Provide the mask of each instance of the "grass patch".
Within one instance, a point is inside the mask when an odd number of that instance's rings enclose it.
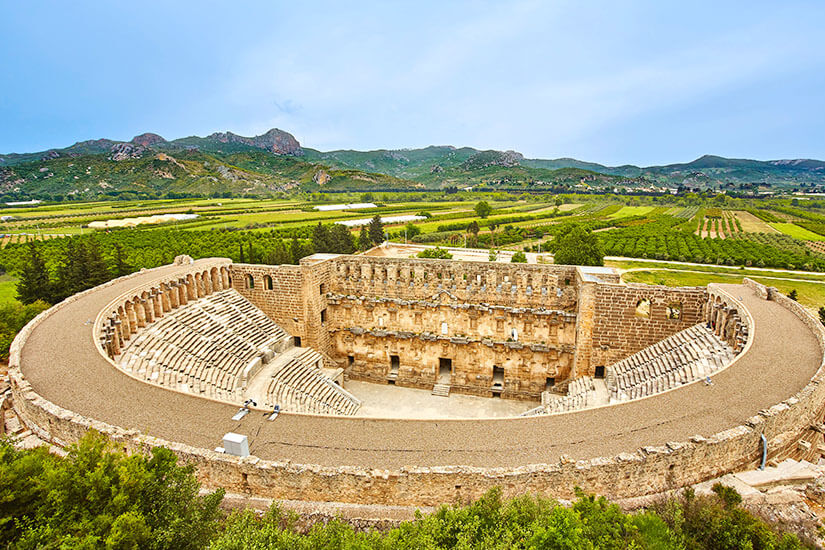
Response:
[[[645,215],[652,211],[656,207],[650,206],[625,206],[616,212],[606,217],[613,219],[624,217]]]
[[[628,269],[641,268],[645,270],[653,270],[670,269],[680,271],[700,272],[735,275],[739,277],[779,277],[800,280],[821,281],[825,282],[825,274],[810,272],[803,273],[777,269],[771,270],[759,270],[735,267],[719,267],[700,265],[686,265],[664,262],[617,261],[605,260],[605,266],[621,269]]]
[[[626,282],[653,284],[661,284],[674,287],[685,286],[704,286],[710,283],[741,283],[743,275],[738,275],[715,273],[702,273],[655,270],[647,270],[645,271],[634,271],[623,274],[622,279]],[[786,295],[793,289],[797,290],[798,300],[801,304],[810,308],[817,309],[825,304],[825,283],[798,280],[790,281],[766,277],[752,276],[753,280],[766,285],[775,287],[781,292]]]
[[[808,230],[793,223],[780,223],[775,222],[767,224],[784,234],[788,235],[796,239],[812,241],[825,241],[825,236],[823,236]]]
[[[17,291],[16,286],[17,282],[17,278],[9,274],[5,273],[0,276],[0,304],[3,304],[11,302],[17,302]]]

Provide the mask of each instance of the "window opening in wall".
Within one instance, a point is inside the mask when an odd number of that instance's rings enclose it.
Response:
[[[448,325],[446,322],[442,322],[441,325],[441,334],[443,335],[447,335],[448,333]]]
[[[512,328],[511,331],[511,339],[516,342],[518,341],[518,332],[516,328]]]
[[[504,387],[504,367],[494,366],[493,370],[492,391],[495,393],[499,393],[503,391]]]
[[[390,355],[390,375],[397,375],[399,370],[400,364],[400,359],[398,355]]]
[[[553,377],[547,377],[546,380],[545,387],[545,391],[551,391],[555,384],[555,378]]]
[[[322,309],[320,313],[320,318],[322,326],[324,323],[325,325],[327,315],[327,311],[326,309]]]
[[[301,347],[301,337],[299,336],[294,336],[293,338],[294,346],[297,347]]]
[[[326,287],[325,283],[321,283],[319,286],[319,294],[322,295],[326,293]]]
[[[347,357],[347,361],[348,367],[349,367],[353,366],[354,362],[354,356],[352,355],[348,355]]]
[[[672,302],[667,305],[666,312],[667,318],[671,320],[681,320],[682,304],[679,302]]]
[[[246,278],[246,288],[249,289],[254,289],[254,279],[253,275],[247,273]]]
[[[273,290],[273,284],[272,277],[268,275],[264,277],[265,289],[268,290]]]
[[[602,379],[605,377],[605,367],[603,366],[596,366],[595,369],[595,378]]]
[[[569,278],[565,278],[564,282],[565,286],[569,286],[570,284],[570,280]]]
[[[449,358],[445,358],[441,357],[443,358],[439,358],[439,373],[438,382],[444,384],[450,384],[452,372],[452,360]]]
[[[641,299],[637,301],[635,312],[635,316],[642,318],[649,318],[650,316],[651,303],[649,299]]]

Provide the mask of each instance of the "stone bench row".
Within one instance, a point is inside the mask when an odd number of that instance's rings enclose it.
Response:
[[[219,399],[237,401],[242,398],[245,383],[253,372],[291,341],[291,337],[233,289],[214,293],[168,314],[139,332],[124,350],[118,362],[122,369],[153,383]]]
[[[606,383],[611,401],[634,399],[658,393],[703,378],[724,367],[733,359],[734,354],[730,347],[704,325],[695,325],[660,342],[642,350],[606,369]]]
[[[278,367],[269,383],[267,390],[267,406],[278,404],[285,411],[343,415],[352,415],[359,409],[360,402],[337,385],[320,370],[323,363],[321,355],[317,352],[308,348],[294,348],[283,357],[284,364]]]

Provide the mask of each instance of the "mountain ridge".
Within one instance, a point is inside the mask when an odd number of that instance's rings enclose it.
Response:
[[[104,138],[77,142],[67,147],[31,153],[0,154],[0,193],[110,194],[121,191],[162,193],[164,189],[175,192],[220,193],[280,192],[299,187],[305,190],[378,188],[399,189],[485,186],[490,187],[564,189],[663,191],[676,187],[756,189],[761,186],[825,186],[825,162],[813,159],[792,159],[760,160],[728,158],[707,154],[688,162],[646,167],[631,165],[609,166],[568,157],[552,159],[526,158],[517,151],[482,150],[450,145],[433,145],[421,148],[322,151],[302,146],[292,134],[274,127],[261,135],[246,137],[227,131],[167,140],[157,133],[145,132],[126,142]],[[74,168],[75,162],[86,165],[85,172]]]

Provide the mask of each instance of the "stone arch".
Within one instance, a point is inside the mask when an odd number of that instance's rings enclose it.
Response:
[[[271,275],[265,275],[264,278],[264,290],[269,290],[269,291],[273,290],[273,281]]]
[[[229,289],[231,285],[231,281],[229,273],[229,269],[224,266],[220,268],[220,272],[222,281],[222,289]]]
[[[246,274],[244,279],[245,281],[245,288],[249,290],[251,290],[255,288],[255,279],[253,275],[251,274]]]

